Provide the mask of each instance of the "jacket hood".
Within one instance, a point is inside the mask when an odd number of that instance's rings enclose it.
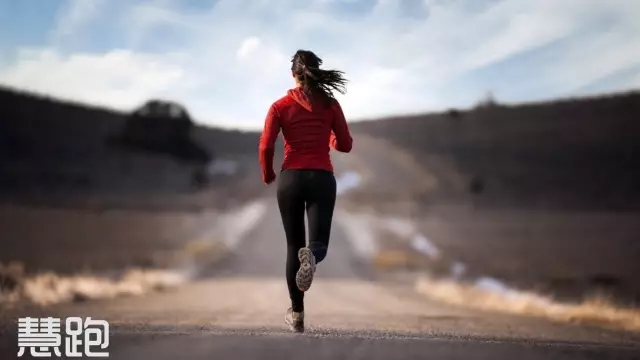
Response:
[[[308,111],[312,112],[318,107],[313,105],[317,103],[317,99],[315,99],[311,96],[304,92],[302,88],[298,87],[297,88],[291,89],[287,91],[287,94],[299,104]]]

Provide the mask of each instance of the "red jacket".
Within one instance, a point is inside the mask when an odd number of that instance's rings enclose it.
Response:
[[[278,134],[282,129],[284,140],[284,158],[281,169],[319,169],[334,172],[330,157],[330,147],[341,152],[350,152],[352,148],[352,138],[341,107],[337,100],[331,98],[329,106],[325,106],[325,100],[310,98],[301,88],[289,89],[287,95],[273,103],[268,112],[259,145],[259,157],[264,182],[274,175],[273,168],[274,147]]]

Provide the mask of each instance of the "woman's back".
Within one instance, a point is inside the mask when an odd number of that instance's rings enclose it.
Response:
[[[260,143],[261,152],[267,151],[272,148],[280,130],[282,130],[284,141],[284,159],[281,169],[313,169],[333,171],[329,153],[330,145],[339,151],[346,152],[351,151],[352,139],[343,112],[337,100],[320,96],[310,96],[300,87],[288,91],[286,95],[273,104],[268,113]],[[261,158],[262,166],[266,165],[265,159]]]

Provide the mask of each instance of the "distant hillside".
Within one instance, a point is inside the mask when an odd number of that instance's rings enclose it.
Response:
[[[508,205],[540,207],[559,207],[627,209],[640,207],[640,91],[601,97],[561,100],[544,103],[505,106],[498,104],[467,110],[453,110],[441,113],[389,118],[351,124],[353,132],[386,139],[403,149],[407,150],[440,180],[439,201],[465,198],[479,206]]]
[[[496,104],[466,110],[365,121],[351,124],[358,148],[358,133],[386,139],[408,152],[438,179],[438,189],[432,194],[415,194],[416,198],[426,204],[456,202],[470,202],[478,206],[568,207],[582,209],[640,209],[640,110],[640,92],[592,98],[572,99],[543,103],[507,106]],[[202,194],[208,187],[198,188],[199,171],[210,165],[182,159],[165,152],[168,148],[152,144],[143,151],[115,145],[109,140],[126,129],[130,114],[70,103],[0,87],[0,103],[4,111],[0,128],[0,195],[6,199],[56,199],[63,202],[76,197],[80,199],[111,198],[115,202],[138,197],[178,196],[186,205],[214,201]],[[259,132],[232,131],[189,125],[189,146],[198,154],[202,151],[214,161],[232,166],[233,174],[214,175],[211,187],[225,186],[224,193],[234,197],[250,197],[265,190],[261,185],[256,155]],[[170,136],[172,132],[165,129],[152,136]],[[281,156],[281,139],[278,143],[277,165]],[[139,136],[145,137],[144,127],[137,126]],[[176,203],[175,197],[167,202]]]
[[[0,87],[0,104],[4,112],[0,124],[0,193],[5,198],[40,198],[55,197],[67,199],[75,197],[85,198],[130,197],[137,195],[151,196],[192,193],[197,189],[198,172],[206,172],[208,159],[238,162],[236,176],[211,176],[214,181],[240,186],[236,178],[247,178],[246,173],[255,171],[255,165],[247,162],[248,157],[255,162],[258,133],[230,131],[186,124],[189,128],[185,145],[188,152],[198,154],[198,161],[189,161],[156,149],[152,146],[145,149],[117,146],[111,140],[122,135],[132,122],[128,114],[70,103]],[[169,128],[137,126],[139,137],[152,139],[152,136],[171,136],[183,130]],[[254,183],[260,184],[257,176]]]

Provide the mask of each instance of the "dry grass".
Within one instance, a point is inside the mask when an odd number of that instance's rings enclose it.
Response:
[[[218,262],[230,252],[230,250],[226,244],[222,242],[203,240],[198,240],[187,243],[183,250],[184,254],[199,268],[204,268],[212,265]]]
[[[148,292],[161,290],[177,286],[188,281],[202,269],[212,265],[224,257],[228,252],[228,248],[223,243],[202,239],[187,243],[182,250],[153,254],[153,264],[157,268],[142,268],[138,267],[127,270],[122,276],[116,278],[91,274],[61,275],[51,271],[28,276],[24,273],[24,267],[21,263],[13,262],[5,266],[0,265],[0,306],[10,306],[20,302],[26,302],[43,306],[60,303],[114,298],[124,296],[137,296]]]
[[[580,303],[573,304],[556,302],[552,298],[529,292],[510,291],[504,292],[494,292],[478,288],[472,284],[465,284],[448,280],[436,280],[426,277],[419,280],[416,285],[417,291],[435,300],[484,310],[530,316],[543,317],[556,321],[591,324],[633,331],[640,331],[640,309],[628,308],[622,308],[602,297],[592,297]]]
[[[379,270],[408,269],[415,268],[421,264],[421,259],[416,254],[400,250],[386,250],[377,252],[373,258],[372,263],[374,267]]]
[[[422,269],[426,269],[431,273],[444,275],[449,273],[450,267],[445,259],[432,259],[424,255],[411,250],[399,249],[385,249],[377,252],[372,259],[372,264],[375,269],[384,271],[401,270]]]
[[[207,239],[201,239],[187,242],[181,249],[156,251],[139,261],[139,265],[157,268],[195,268],[200,269],[205,268],[214,264],[228,254],[229,250],[224,243]]]
[[[48,272],[25,278],[21,282],[18,286],[10,291],[0,293],[0,305],[9,305],[24,301],[42,306],[65,302],[112,298],[123,296],[136,296],[150,291],[164,289],[176,286],[183,283],[189,279],[189,274],[185,272],[165,270],[132,269],[127,271],[120,277],[116,279],[94,275],[76,275],[64,276],[52,272]]]

